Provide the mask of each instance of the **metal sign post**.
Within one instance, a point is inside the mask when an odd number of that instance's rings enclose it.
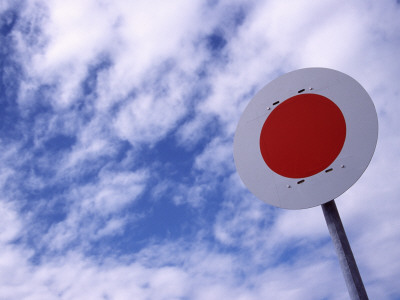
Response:
[[[329,231],[338,256],[344,278],[345,278],[346,285],[352,300],[369,300],[353,254],[342,223],[334,199],[328,202],[321,205]]]
[[[321,205],[336,249],[350,295],[354,299],[368,299],[356,264],[335,204],[333,200],[350,188],[361,176],[368,166],[376,147],[378,132],[378,123],[377,114],[372,100],[366,91],[356,80],[341,72],[324,68],[306,68],[287,73],[264,86],[249,103],[241,117],[235,133],[234,144],[234,157],[237,170],[243,182],[254,195],[268,204],[287,209],[303,209]]]

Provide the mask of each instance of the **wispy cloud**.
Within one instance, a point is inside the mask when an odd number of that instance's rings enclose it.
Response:
[[[266,83],[287,71],[310,66],[329,67],[345,72],[357,79],[372,96],[379,115],[380,129],[376,153],[367,172],[337,203],[370,297],[385,300],[398,299],[400,292],[396,278],[400,276],[399,256],[398,185],[399,165],[398,144],[399,112],[398,95],[400,28],[398,14],[400,7],[396,1],[319,2],[299,1],[174,1],[166,3],[154,0],[142,3],[123,0],[51,1],[0,2],[0,171],[0,298],[9,299],[296,299],[347,299],[348,295],[320,208],[298,211],[278,210],[259,201],[246,190],[235,170],[232,153],[233,134],[240,116],[252,96]]]

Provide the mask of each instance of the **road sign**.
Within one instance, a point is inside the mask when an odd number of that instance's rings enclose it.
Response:
[[[241,117],[235,134],[234,145],[234,159],[239,174],[242,180],[252,193],[265,202],[278,207],[290,209],[301,209],[320,205],[338,197],[354,184],[360,177],[367,167],[375,150],[378,132],[378,122],[375,107],[367,92],[358,82],[346,74],[326,68],[305,68],[288,73],[272,81],[259,91],[250,102]]]

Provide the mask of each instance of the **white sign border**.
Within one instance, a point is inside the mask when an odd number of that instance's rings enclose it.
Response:
[[[369,95],[359,83],[348,75],[335,70],[324,68],[305,68],[288,73],[274,80],[261,89],[248,104],[239,121],[234,138],[234,159],[239,174],[242,180],[251,192],[260,199],[267,203],[278,207],[290,209],[302,209],[320,205],[338,197],[353,185],[361,176],[368,166],[375,150],[378,136],[378,121],[375,107]],[[272,171],[264,161],[260,152],[259,139],[263,124],[273,109],[286,100],[301,93],[309,93],[318,94],[328,98],[338,106],[342,112],[346,123],[346,139],[341,152],[332,164],[325,170],[309,177],[298,179],[287,178]]]

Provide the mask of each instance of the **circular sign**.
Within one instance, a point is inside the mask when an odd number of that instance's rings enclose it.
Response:
[[[307,68],[288,73],[274,80],[257,93],[248,105],[241,117],[235,134],[234,145],[234,159],[239,174],[242,180],[252,193],[265,202],[274,206],[291,209],[301,209],[320,205],[338,197],[355,183],[366,169],[373,155],[376,145],[378,133],[378,122],[375,107],[367,92],[357,81],[345,74],[334,70],[323,68]]]

